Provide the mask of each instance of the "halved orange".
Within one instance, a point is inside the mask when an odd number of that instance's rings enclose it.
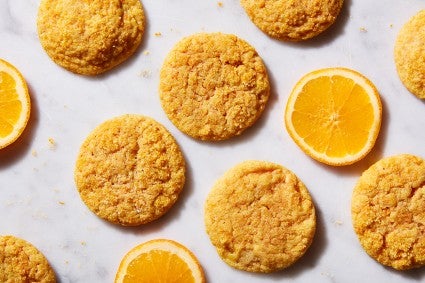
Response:
[[[21,135],[27,124],[30,114],[30,98],[26,82],[19,71],[12,65],[4,60],[0,59],[0,149],[6,147],[12,143]]]
[[[374,145],[380,129],[382,117],[382,107],[378,91],[371,81],[356,71],[344,68],[327,68],[311,72],[300,79],[291,92],[285,110],[285,122],[287,130],[297,145],[307,154],[318,161],[330,165],[337,166],[348,165],[360,160],[370,152]]]
[[[124,257],[121,262],[116,275],[115,283],[166,283],[170,282],[179,283],[205,283],[205,277],[202,268],[197,259],[192,252],[182,245],[174,241],[165,239],[155,239],[139,245],[130,250]]]

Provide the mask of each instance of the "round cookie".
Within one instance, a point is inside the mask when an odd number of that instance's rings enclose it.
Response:
[[[160,74],[160,85],[159,89],[161,104],[168,117],[176,127],[189,136],[202,140],[214,141],[227,139],[240,134],[254,123],[260,116],[264,109],[269,96],[270,88],[267,72],[263,62],[253,47],[243,40],[234,35],[218,33],[200,33],[185,38],[176,44],[165,59]]]
[[[382,264],[398,270],[404,270],[419,267],[425,265],[425,160],[416,156],[404,154],[382,159],[373,165],[363,173],[353,191],[351,207],[353,226],[362,246],[369,255]]]
[[[56,282],[54,272],[44,255],[31,244],[24,240],[16,237],[8,235],[9,236],[0,236],[0,282],[23,282],[46,283],[52,283]]]
[[[82,144],[75,167],[75,180],[77,188],[83,201],[96,215],[110,222],[127,226],[134,226],[150,222],[158,218],[168,211],[176,201],[185,183],[185,163],[184,158],[176,142],[172,136],[161,124],[150,118],[139,115],[124,115],[109,120],[96,127]]]
[[[235,268],[252,272],[271,272],[283,269],[289,266],[299,259],[306,251],[312,242],[315,233],[316,221],[314,205],[308,191],[304,185],[292,172],[281,166],[273,163],[262,161],[246,161],[239,164],[228,171],[215,184],[208,196],[205,205],[205,222],[206,230],[219,255],[226,263]]]
[[[394,56],[396,66],[398,74],[402,82],[409,91],[421,99],[425,99],[425,10],[421,10],[406,23],[399,32],[395,43]]]
[[[289,41],[299,41],[311,38],[321,33],[334,23],[340,11],[343,4],[343,0],[300,0],[296,1],[290,0],[270,0],[266,1],[250,0],[239,0],[252,22],[265,33],[272,37],[282,40]]]
[[[96,75],[111,69],[129,58],[136,50],[140,44],[144,33],[144,12],[140,0],[93,0],[89,1],[79,0],[42,0],[39,7],[37,22],[39,38],[44,49],[54,62],[68,70],[78,74],[89,75]]]

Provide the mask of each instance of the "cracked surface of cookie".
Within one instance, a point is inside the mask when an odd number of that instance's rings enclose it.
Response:
[[[412,93],[421,99],[425,99],[425,9],[420,11],[407,22],[400,30],[397,37],[394,50],[394,58],[398,74],[405,87]]]
[[[416,156],[404,154],[382,159],[373,165],[363,173],[353,191],[351,207],[353,226],[362,246],[368,254],[382,264],[401,270],[415,268],[425,265],[425,160]]]
[[[340,11],[344,0],[254,0],[239,0],[252,22],[265,33],[272,37],[282,40],[289,41],[299,41],[311,38],[321,33],[334,23]]]
[[[11,235],[0,236],[0,282],[10,283],[19,282],[50,283],[56,282],[54,273],[49,263],[43,254],[29,242]]]
[[[136,50],[140,44],[143,36],[145,19],[142,5],[139,0],[93,0],[89,1],[81,0],[42,0],[39,7],[37,22],[38,33],[41,44],[51,59],[59,65],[75,73],[86,75],[96,75],[111,69],[129,58]]]
[[[165,59],[160,74],[160,97],[162,106],[168,117],[176,127],[189,136],[203,140],[224,140],[240,134],[254,123],[260,116],[264,109],[269,96],[270,88],[267,72],[262,60],[253,47],[243,40],[234,35],[218,33],[201,33],[186,37],[176,44]]]
[[[215,184],[208,196],[205,205],[205,224],[207,233],[221,258],[232,267],[246,271],[267,273],[283,269],[291,265],[304,254],[312,242],[316,226],[315,208],[308,190],[295,174],[280,165],[264,161],[245,161],[228,170]]]
[[[185,180],[185,163],[184,158],[176,142],[170,133],[159,123],[148,117],[132,114],[128,114],[108,120],[95,128],[82,145],[77,160],[75,170],[75,181],[82,200],[96,215],[110,222],[127,226],[134,226],[150,222],[158,218],[168,211],[178,198],[179,194],[183,188]]]

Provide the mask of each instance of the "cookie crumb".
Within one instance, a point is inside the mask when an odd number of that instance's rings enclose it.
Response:
[[[49,147],[52,149],[56,148],[56,142],[55,141],[51,136],[48,140],[49,144]]]
[[[147,56],[148,55],[150,54],[150,51],[146,50],[142,53]]]
[[[140,77],[146,78],[150,78],[152,73],[150,70],[142,70],[139,74]]]
[[[366,31],[368,30],[364,27],[360,27],[360,31],[364,33],[368,32]]]
[[[162,33],[160,32],[156,32],[153,34],[157,37],[163,36],[162,35]]]
[[[395,26],[392,24],[390,24],[389,27],[392,28]]]
[[[217,5],[220,7],[223,7],[223,2],[219,1],[218,3],[217,1]]]
[[[59,201],[57,202],[61,205],[64,205],[66,203],[63,201]]]
[[[88,244],[84,241],[82,241],[79,243],[83,246],[86,246]]]
[[[35,150],[34,149],[31,153],[33,157],[37,157],[37,151]]]

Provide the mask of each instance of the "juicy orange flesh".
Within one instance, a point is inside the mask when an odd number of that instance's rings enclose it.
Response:
[[[19,99],[16,89],[16,83],[12,76],[4,72],[0,72],[0,138],[3,138],[9,135],[13,130],[15,125],[19,119],[22,109],[22,104]]]
[[[294,112],[291,119],[295,129],[300,137],[317,152],[323,153],[330,157],[343,157],[349,154],[354,154],[360,151],[367,143],[369,132],[374,122],[374,111],[368,95],[365,90],[349,78],[335,75],[330,77],[329,76],[319,77],[306,83],[298,97],[294,107]]]
[[[128,266],[126,274],[123,281],[125,283],[149,283],[154,283],[158,282],[165,283],[173,282],[178,283],[194,283],[195,281],[189,266],[179,257],[172,253],[160,250],[153,250],[148,253],[144,253],[135,258]]]

